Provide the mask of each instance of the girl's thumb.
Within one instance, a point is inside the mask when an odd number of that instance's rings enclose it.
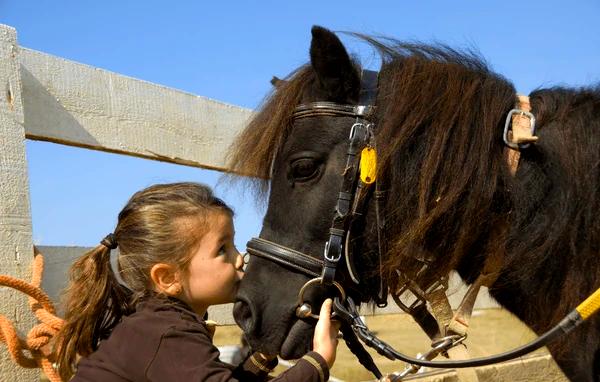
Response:
[[[329,317],[331,316],[332,304],[332,299],[328,298],[323,303],[321,307],[320,316],[324,316]]]

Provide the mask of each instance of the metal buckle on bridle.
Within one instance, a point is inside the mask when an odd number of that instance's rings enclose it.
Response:
[[[431,348],[426,352],[417,354],[416,358],[420,360],[432,360],[440,354],[446,353],[450,349],[459,345],[465,340],[467,336],[453,335],[449,335],[432,342]],[[388,375],[380,380],[390,382],[401,381],[405,376],[416,373],[422,368],[418,365],[410,364],[401,372],[396,372]]]
[[[349,141],[352,141],[351,142],[356,138],[356,134],[361,134],[362,136],[360,137],[362,142],[366,142],[368,140],[370,128],[371,124],[368,123],[366,124],[360,121],[357,121],[352,125],[349,136]],[[357,120],[359,119],[358,117]]]
[[[367,121],[357,116],[357,121],[352,125],[349,136],[349,141],[352,142],[356,137],[355,135],[359,133],[362,135],[360,140],[361,145],[368,143],[371,138],[373,134],[373,123],[365,122]]]
[[[322,280],[321,276],[307,281],[301,288],[298,295],[297,305],[296,312],[296,316],[300,318],[306,318],[310,317],[319,320],[319,315],[313,313],[312,308],[310,304],[304,301],[304,294],[307,288],[312,285],[317,283],[321,284]],[[344,302],[346,299],[346,294],[342,286],[337,282],[333,280],[332,285],[336,287],[340,295],[340,297]],[[335,312],[332,312],[332,317],[336,316]]]
[[[424,290],[412,279],[409,278],[397,271],[399,277],[404,280],[404,282],[392,296],[397,305],[406,313],[411,314],[419,307],[427,303],[427,296],[432,293],[439,290],[447,290],[448,280],[447,276],[439,277],[430,285]],[[415,300],[407,304],[402,301],[402,297],[408,292],[410,292]]]
[[[533,114],[527,111],[520,109],[515,108],[509,111],[506,118],[505,125],[503,133],[503,139],[506,145],[511,148],[515,150],[525,149],[530,146],[530,143],[522,143],[514,142],[512,138],[512,133],[513,131],[512,126],[512,122],[513,116],[517,115],[524,116],[528,118],[530,123],[530,130],[531,136],[535,136],[536,127],[535,122],[536,122],[535,118]]]
[[[330,236],[328,241],[326,242],[324,250],[324,262],[321,275],[321,283],[325,285],[330,285],[334,282],[336,267],[343,253],[343,240],[344,230],[334,228],[330,228]]]
[[[330,228],[330,235],[329,239],[326,243],[324,249],[324,258],[327,262],[336,263],[340,260],[343,253],[343,244],[345,232],[344,229]]]

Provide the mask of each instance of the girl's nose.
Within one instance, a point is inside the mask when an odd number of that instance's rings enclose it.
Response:
[[[241,253],[237,252],[237,255],[235,265],[236,269],[241,270],[243,269],[244,263],[244,258]]]

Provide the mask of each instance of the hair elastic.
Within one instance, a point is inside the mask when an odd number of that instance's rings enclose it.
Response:
[[[104,237],[105,238],[100,241],[100,244],[105,246],[106,247],[111,250],[117,248],[118,244],[115,238],[113,233],[110,233]]]
[[[109,265],[114,276],[119,284],[125,288],[133,292],[133,291],[125,282],[120,275],[118,268],[117,261],[116,257],[113,257],[112,250],[108,258]],[[105,238],[101,240],[100,244],[105,246],[110,250],[116,249],[119,246],[113,233],[109,233]]]

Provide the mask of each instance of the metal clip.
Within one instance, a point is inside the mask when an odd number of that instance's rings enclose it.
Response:
[[[425,353],[420,353],[415,357],[420,360],[431,360],[438,356],[441,353],[445,353],[450,349],[462,343],[466,339],[466,335],[462,336],[456,335],[449,335],[433,342],[430,349]],[[408,375],[417,373],[422,367],[418,365],[410,364],[401,372],[396,372],[388,375],[386,381],[393,382],[401,381],[405,377]]]
[[[411,314],[419,307],[424,304],[426,304],[426,300],[424,296],[424,293],[414,281],[409,280],[399,288],[392,296],[397,305],[406,313]],[[406,294],[406,292],[410,292],[410,293],[415,300],[409,303],[404,303],[402,300],[402,296]]]
[[[506,119],[503,134],[503,139],[506,145],[511,148],[517,150],[524,149],[530,146],[530,143],[521,143],[513,142],[511,137],[509,137],[509,133],[513,131],[512,128],[512,117],[517,114],[528,117],[530,124],[530,132],[532,137],[535,137],[536,126],[535,123],[535,118],[533,114],[527,111],[520,109],[513,109],[508,112]]]
[[[360,132],[364,134],[365,125],[364,124],[360,122],[357,122],[352,125],[349,136],[349,140],[352,141],[355,139],[355,135]]]
[[[427,296],[437,290],[446,290],[448,285],[447,280],[447,276],[440,277],[437,279],[424,290],[414,281],[407,278],[406,276],[402,275],[398,272],[399,277],[405,280],[401,287],[396,292],[392,294],[392,296],[397,305],[405,312],[411,314],[419,307],[427,302]],[[407,304],[402,301],[402,296],[408,292],[416,299],[410,303]]]

